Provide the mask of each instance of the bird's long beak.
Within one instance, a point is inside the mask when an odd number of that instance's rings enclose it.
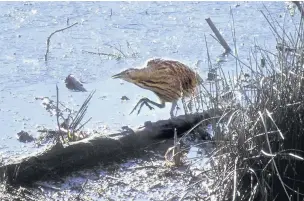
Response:
[[[122,73],[119,73],[112,76],[113,79],[121,78],[122,77]]]

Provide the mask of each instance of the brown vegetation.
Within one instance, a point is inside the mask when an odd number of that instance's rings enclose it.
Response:
[[[304,110],[304,37],[303,18],[299,17],[297,20],[296,33],[289,33],[270,17],[263,13],[278,42],[277,52],[273,53],[256,46],[251,55],[249,66],[242,62],[234,55],[236,59],[239,73],[236,84],[228,86],[217,84],[223,88],[229,88],[232,93],[237,91],[244,99],[236,104],[232,102],[223,109],[230,112],[218,121],[214,129],[217,134],[223,137],[226,141],[217,141],[217,148],[210,160],[212,167],[208,175],[212,183],[210,195],[207,200],[212,197],[218,200],[303,200],[304,196],[304,176],[303,172],[304,150],[303,116]],[[249,70],[250,80],[250,85],[244,83],[241,79]],[[209,100],[218,106],[218,102],[214,102],[215,98]],[[224,83],[233,83],[231,79]]]

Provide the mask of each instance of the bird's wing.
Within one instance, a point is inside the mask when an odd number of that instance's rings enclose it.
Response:
[[[146,67],[149,68],[153,68],[159,66],[160,63],[164,62],[164,60],[159,58],[155,58],[157,59],[152,59],[148,61]]]

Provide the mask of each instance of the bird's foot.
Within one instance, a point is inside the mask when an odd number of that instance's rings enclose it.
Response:
[[[174,116],[173,112],[170,112],[170,117],[171,119],[174,118],[175,114]]]
[[[155,108],[151,106],[146,102],[143,102],[140,108],[143,106],[144,103],[150,110],[153,110]]]
[[[151,110],[154,109],[153,107],[148,104],[148,99],[146,98],[142,98],[142,100],[141,98],[130,113],[131,114],[136,110],[139,105],[140,105],[139,109],[138,110],[137,115],[139,114],[144,104],[145,105]]]
[[[182,109],[177,105],[176,108],[175,116],[177,116],[177,114],[178,110]]]
[[[145,105],[151,110],[155,109],[146,102],[142,102],[137,113],[137,116],[139,114],[143,106],[144,105]]]

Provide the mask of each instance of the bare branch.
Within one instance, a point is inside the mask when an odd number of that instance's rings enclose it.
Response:
[[[205,19],[212,30],[216,36],[218,40],[225,50],[225,53],[227,53],[231,52],[231,49],[220,33],[213,23],[210,18],[206,18],[208,19]]]
[[[126,58],[127,57],[123,52],[121,49],[121,45],[120,44],[120,49],[119,49],[116,47],[109,44],[107,44],[108,47],[113,48],[119,52],[120,52],[122,56]]]
[[[82,120],[86,113],[88,107],[88,103],[89,103],[92,97],[96,91],[95,89],[94,91],[90,93],[87,99],[86,99],[76,115],[72,122],[69,126],[69,129],[73,136],[74,134],[74,133],[78,131],[86,124],[92,119],[90,118],[77,129],[78,126]]]
[[[59,134],[56,139],[58,144],[59,141],[60,143],[60,139],[59,139],[61,135],[63,141],[64,143],[64,139],[61,132],[61,129],[59,121],[59,106],[58,108],[59,102],[59,90],[57,84],[56,85],[56,94],[57,98],[56,107],[56,111],[57,125],[59,130]]]
[[[47,39],[47,49],[45,55],[45,61],[47,61],[47,58],[49,51],[50,40],[52,36],[56,33],[61,32],[74,26],[79,23],[77,22],[65,28],[57,30],[50,34],[48,38]]]
[[[79,193],[75,198],[74,200],[80,200],[80,196],[84,191],[84,189],[88,181],[88,179],[86,179],[86,181],[82,184],[81,189]]]
[[[87,53],[91,54],[104,56],[117,57],[117,55],[106,53],[98,52],[94,52],[83,50],[82,51],[83,53]]]

